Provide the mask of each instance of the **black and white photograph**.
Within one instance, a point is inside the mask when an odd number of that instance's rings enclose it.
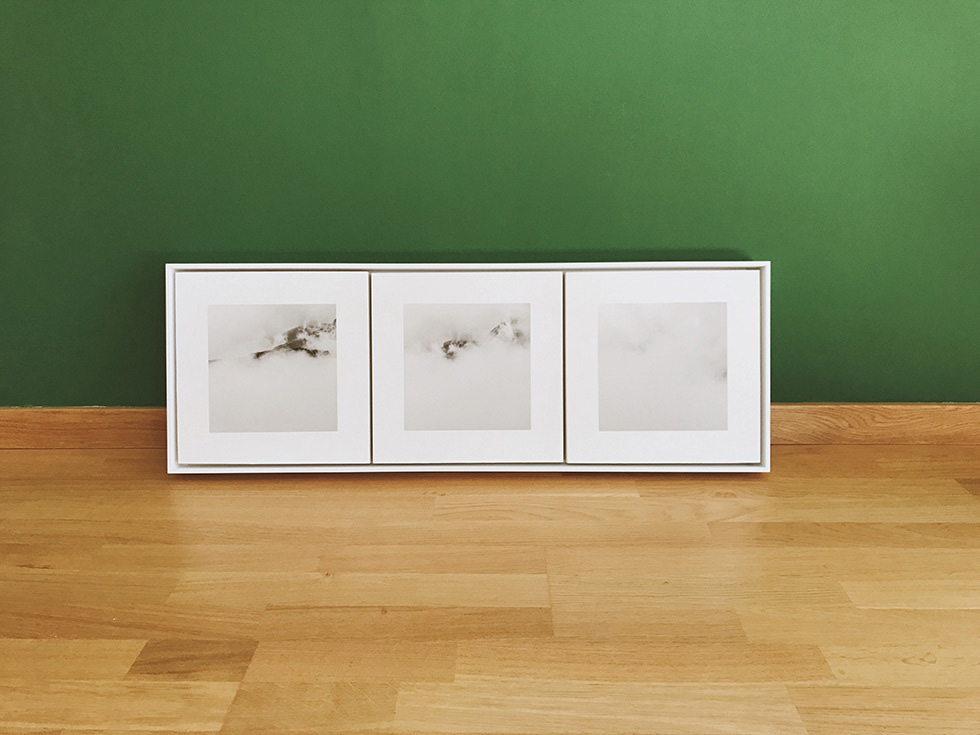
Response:
[[[212,433],[243,432],[330,432],[338,430],[337,379],[337,304],[277,304],[259,305],[213,304],[208,307],[208,381],[209,429]]]
[[[764,285],[760,270],[740,267],[722,268],[714,264],[674,265],[660,269],[624,271],[597,271],[566,274],[566,442],[568,462],[578,464],[661,464],[676,467],[761,463],[764,397],[761,359],[765,349],[761,296]]]
[[[526,430],[531,428],[531,331],[529,302],[501,304],[404,304],[404,430],[409,431],[468,430]]]
[[[702,431],[727,429],[728,402],[727,359],[727,305],[722,303],[607,303],[598,305],[598,418],[600,431]]]
[[[563,458],[562,274],[557,272],[464,271],[371,273],[372,352],[372,462],[380,464],[424,464],[552,462]]]
[[[167,267],[172,276],[175,375],[168,396],[175,404],[175,465],[217,471],[251,471],[255,468],[369,463],[371,458],[369,282],[367,272],[306,269],[238,267],[222,264],[211,267],[196,265]]]

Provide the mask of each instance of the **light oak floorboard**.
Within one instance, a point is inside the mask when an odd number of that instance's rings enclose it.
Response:
[[[168,477],[162,449],[98,447],[0,450],[0,733],[102,733],[348,733],[402,735],[429,733],[655,733],[659,735],[870,733],[976,733],[980,695],[980,453],[977,446],[786,445],[774,447],[771,475],[411,474],[407,475]],[[81,446],[62,433],[55,446]]]
[[[847,646],[876,645],[899,645],[905,643],[916,643],[960,645],[966,643],[975,643],[980,626],[980,610],[891,610],[859,609],[850,604],[816,609],[812,605],[790,604],[768,604],[761,601],[755,605],[738,608],[738,616],[749,640],[757,642],[812,643],[823,645]]]
[[[456,669],[456,641],[438,641],[426,642],[399,640],[335,640],[329,641],[266,642],[259,646],[249,666],[246,681],[323,683],[337,681],[389,682],[412,681],[453,681]]]
[[[253,641],[215,640],[150,640],[144,647],[128,672],[126,679],[165,681],[241,681],[252,659],[257,643]]]
[[[980,583],[976,580],[942,580],[920,579],[912,583],[905,581],[849,581],[843,583],[843,588],[855,606],[861,609],[877,609],[980,610]]]
[[[118,680],[124,677],[144,646],[144,641],[135,640],[87,640],[26,638],[22,639],[0,639],[0,680]]]
[[[0,681],[0,723],[9,730],[29,731],[35,729],[95,730],[104,729],[144,733],[159,730],[202,732],[219,730],[240,685],[236,683],[186,682],[76,681]]]
[[[549,604],[548,577],[544,574],[426,574],[422,573],[372,574],[361,573],[257,574],[191,572],[184,575],[168,599],[169,604],[212,606],[231,604],[241,608],[287,608],[301,606],[333,607],[395,605],[447,607],[545,607]]]
[[[224,735],[265,735],[309,733],[350,733],[367,731],[390,724],[393,720],[398,690],[394,684],[371,682],[339,682],[322,684],[304,683],[247,682],[242,685],[220,732]]]
[[[400,690],[393,724],[396,731],[443,733],[555,733],[670,733],[674,735],[807,735],[802,722],[783,685],[668,684],[565,681],[479,677],[459,677],[453,684],[407,685]]]
[[[914,687],[889,686],[885,687],[790,687],[790,693],[809,735],[879,735],[883,733],[900,733],[904,735],[975,735],[980,718],[980,689],[964,687],[922,688]]]
[[[284,641],[339,640],[359,639],[390,641],[397,640],[416,641],[463,640],[475,638],[518,637],[537,637],[554,635],[551,608],[491,607],[333,606],[325,607],[300,605],[292,608],[288,607],[268,609],[261,614],[258,624],[260,640]]]
[[[541,546],[459,544],[442,546],[383,544],[369,545],[353,544],[322,549],[317,570],[328,573],[492,574],[546,574],[545,548]]]
[[[980,688],[980,643],[952,645],[920,643],[907,645],[821,646],[821,650],[837,679],[844,684],[879,687],[898,686],[933,687],[967,687]]]
[[[622,638],[607,640],[584,640],[580,638],[488,640],[465,641],[459,644],[456,671],[459,676],[492,676],[517,680],[524,678],[549,680],[671,683],[688,682],[760,683],[765,682],[827,682],[834,680],[824,656],[816,646],[801,644],[755,644],[730,640]]]

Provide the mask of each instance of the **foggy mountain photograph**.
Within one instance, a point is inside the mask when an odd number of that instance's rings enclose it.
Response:
[[[301,432],[337,430],[337,367],[336,304],[321,305],[213,305],[208,308],[209,427],[211,432]]]
[[[405,430],[510,430],[531,428],[530,303],[518,304],[408,304],[404,306],[404,358]]]
[[[598,411],[600,431],[644,431],[727,430],[727,305],[723,303],[639,303],[635,304],[600,304],[598,316]]]

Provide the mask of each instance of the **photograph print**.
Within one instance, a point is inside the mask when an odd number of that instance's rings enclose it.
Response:
[[[372,454],[374,464],[422,464],[553,462],[563,460],[562,277],[561,272],[379,272],[371,275],[372,325]]]
[[[371,459],[369,281],[366,272],[350,271],[238,268],[221,264],[168,265],[171,290],[174,371],[168,401],[174,419],[170,426],[170,471],[195,471],[206,466],[224,466],[240,472],[263,466],[355,464],[369,463]]]
[[[680,267],[673,264],[659,268],[612,271],[575,272],[566,274],[566,432],[567,461],[576,464],[660,464],[678,467],[762,462],[762,354],[761,272],[758,268]]]
[[[337,359],[337,304],[211,304],[207,308],[208,386],[209,429],[213,433],[248,432],[332,432],[338,429]]]
[[[598,306],[598,431],[725,431],[728,420],[727,303],[690,303],[602,303]]]
[[[404,430],[409,431],[458,430],[527,430],[531,428],[531,336],[530,303],[464,304],[404,304]]]

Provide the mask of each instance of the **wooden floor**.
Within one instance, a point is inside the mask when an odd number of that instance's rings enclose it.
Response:
[[[167,477],[162,449],[0,449],[0,733],[604,733],[838,735],[901,733],[976,735],[980,730],[980,446],[776,446],[770,476],[498,475]]]

